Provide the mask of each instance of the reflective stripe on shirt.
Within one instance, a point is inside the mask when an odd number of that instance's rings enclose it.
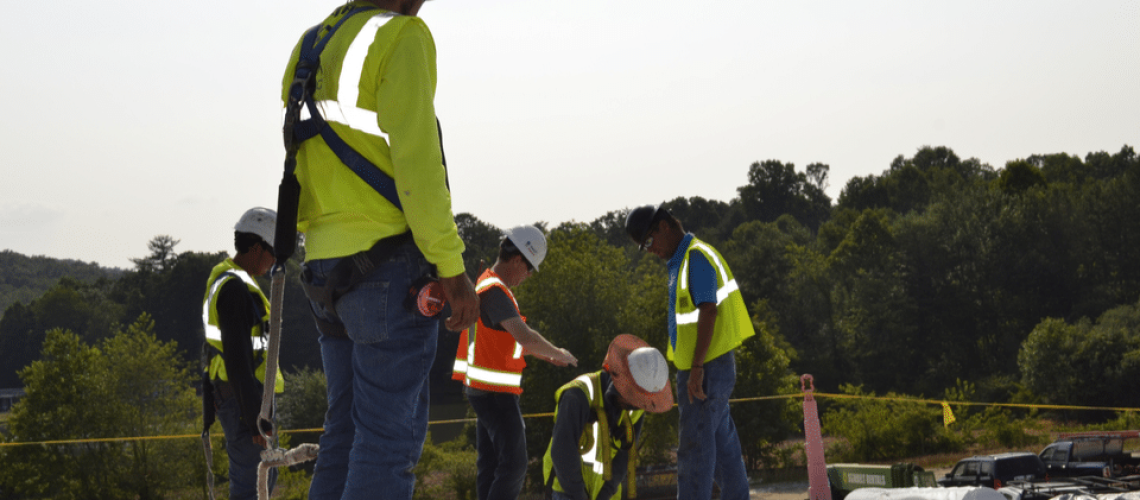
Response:
[[[365,60],[380,28],[396,15],[391,12],[383,12],[375,15],[368,20],[354,39],[345,54],[341,67],[337,88],[337,97],[333,100],[321,100],[315,102],[325,120],[342,124],[356,130],[388,140],[388,135],[379,128],[377,112],[357,107],[360,81]],[[308,118],[307,109],[302,109],[302,119]]]

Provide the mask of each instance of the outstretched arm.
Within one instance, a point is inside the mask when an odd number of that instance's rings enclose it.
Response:
[[[554,346],[538,332],[529,327],[521,318],[517,316],[501,322],[502,327],[511,334],[518,343],[529,353],[558,366],[577,365],[577,360],[568,350]]]

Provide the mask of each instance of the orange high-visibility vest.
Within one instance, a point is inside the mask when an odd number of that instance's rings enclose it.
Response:
[[[462,332],[456,355],[452,378],[463,381],[465,385],[486,391],[522,394],[521,382],[522,372],[526,365],[523,348],[508,331],[493,328],[485,324],[481,314],[479,321],[467,330]],[[517,311],[518,305],[511,291],[489,267],[480,277],[476,286],[476,293],[480,293],[490,287],[498,287],[510,297]]]

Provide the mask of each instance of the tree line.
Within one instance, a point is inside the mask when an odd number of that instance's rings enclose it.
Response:
[[[694,197],[664,201],[689,231],[717,246],[731,265],[759,333],[739,351],[737,397],[798,393],[798,374],[812,373],[819,391],[904,394],[960,400],[1136,407],[1137,392],[1128,390],[1140,377],[1140,199],[1140,160],[1131,146],[1114,153],[1032,155],[996,169],[973,158],[961,159],[948,147],[922,147],[912,157],[897,156],[881,174],[849,179],[834,202],[825,194],[830,166],[816,163],[799,172],[793,164],[772,160],[752,163],[736,198],[727,202]],[[537,223],[547,231],[551,249],[541,271],[519,286],[516,294],[529,323],[553,342],[570,350],[580,359],[578,370],[535,363],[524,374],[523,412],[552,412],[554,389],[581,372],[600,368],[609,341],[618,333],[633,333],[662,348],[666,341],[666,274],[660,259],[637,251],[623,231],[627,209],[618,209],[591,222]],[[0,387],[27,385],[36,362],[49,358],[48,332],[71,332],[77,345],[96,346],[112,340],[145,319],[156,343],[172,345],[173,362],[196,371],[201,343],[201,305],[207,273],[226,253],[175,252],[175,238],[161,235],[149,243],[150,254],[120,275],[87,281],[64,277],[39,298],[11,303],[0,320]],[[750,466],[759,467],[778,453],[775,444],[799,430],[796,400],[777,400],[733,409]],[[289,262],[281,364],[307,382],[321,365],[296,260]],[[494,258],[502,231],[468,213],[455,217],[467,249],[463,257],[473,280]],[[458,398],[459,384],[448,379],[458,335],[441,330],[439,352],[433,372],[433,398]],[[675,438],[674,419],[656,418],[646,430],[656,437],[642,456],[661,461]],[[527,422],[530,456],[542,456],[549,436],[549,420],[533,419]],[[319,382],[298,393],[319,393]],[[294,401],[282,406],[320,408]]]

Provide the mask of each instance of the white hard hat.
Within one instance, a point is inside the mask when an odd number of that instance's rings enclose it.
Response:
[[[274,242],[276,229],[276,215],[275,211],[261,207],[255,207],[246,211],[235,225],[234,230],[238,232],[251,233],[260,236],[270,247],[274,246]]]
[[[668,366],[664,357],[657,349],[650,347],[641,347],[632,351],[627,358],[627,362],[634,381],[644,390],[651,393],[659,392],[666,387],[668,380]]]
[[[526,225],[512,228],[506,232],[505,237],[513,243],[536,271],[538,270],[540,264],[544,259],[547,253],[547,245],[545,237],[541,231],[535,226]]]
[[[647,411],[658,413],[667,411],[673,407],[673,394],[668,378],[668,364],[660,351],[650,346],[641,338],[628,334],[620,334],[610,344],[602,367],[610,373],[614,385],[627,403]]]

